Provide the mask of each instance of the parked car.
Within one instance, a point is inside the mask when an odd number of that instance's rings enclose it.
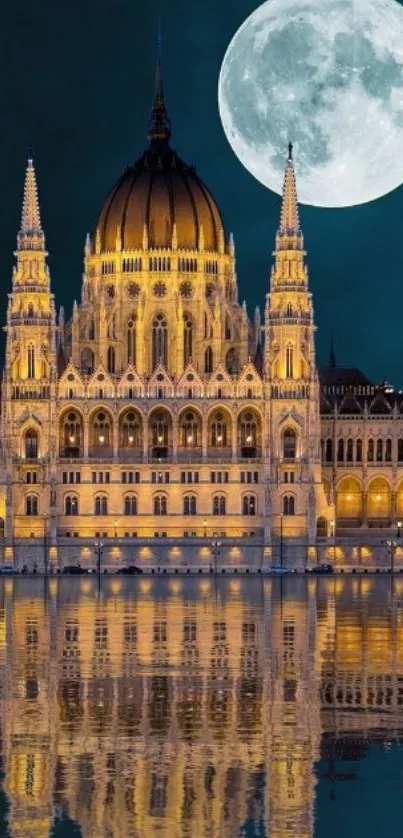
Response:
[[[130,566],[119,568],[117,571],[118,574],[126,574],[131,575],[142,574],[144,570],[140,567],[135,565],[130,565]]]
[[[320,574],[324,574],[333,573],[334,571],[333,565],[325,563],[323,564],[319,564],[313,567],[311,570],[312,573]]]
[[[87,569],[83,568],[79,565],[68,565],[63,568],[63,574],[76,575],[87,574]]]
[[[268,572],[273,574],[280,575],[284,575],[289,573],[290,572],[289,568],[288,568],[284,566],[273,566],[268,569]]]
[[[14,567],[13,565],[2,565],[4,566],[0,566],[0,574],[9,575],[18,573],[18,572]]]

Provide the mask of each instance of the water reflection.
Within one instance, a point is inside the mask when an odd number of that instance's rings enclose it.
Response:
[[[401,741],[403,694],[403,583],[397,579],[392,592],[390,580],[353,579],[220,580],[215,587],[209,580],[103,580],[100,591],[93,579],[29,580],[20,578],[0,583],[1,746],[8,819],[0,834],[15,836],[49,836],[56,819],[67,822],[63,834],[113,838],[150,836],[231,838],[242,835],[276,838],[310,838],[325,835],[338,806],[338,788],[355,782],[372,746]],[[364,784],[353,789],[362,802],[369,790]],[[315,819],[316,798],[324,800],[319,821]]]

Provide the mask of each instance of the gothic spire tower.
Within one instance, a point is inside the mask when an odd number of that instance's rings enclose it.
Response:
[[[17,235],[16,264],[13,270],[12,291],[9,295],[6,332],[6,358],[3,387],[3,437],[7,438],[6,465],[9,482],[6,498],[6,537],[10,529],[10,520],[14,519],[14,533],[42,535],[45,510],[49,513],[50,497],[39,497],[47,493],[46,483],[50,481],[49,453],[52,448],[56,399],[56,335],[54,298],[51,292],[44,233],[41,222],[34,162],[29,158],[26,170],[20,230]],[[28,501],[18,485],[14,487],[11,482],[13,463],[19,462],[19,480],[24,483],[37,483],[37,488]]]
[[[314,544],[318,516],[329,514],[321,480],[319,390],[318,376],[315,363],[314,316],[312,297],[308,285],[308,271],[305,262],[304,240],[300,224],[292,145],[290,142],[285,171],[279,228],[277,232],[272,272],[266,310],[266,325],[265,373],[269,411],[270,466],[269,491],[270,497],[266,504],[266,540],[284,537],[288,545],[299,547],[303,544]]]

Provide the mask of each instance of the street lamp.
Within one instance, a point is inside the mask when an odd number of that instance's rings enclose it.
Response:
[[[217,540],[214,540],[211,545],[212,549],[212,554],[214,558],[214,572],[216,576],[217,574],[217,559],[220,553],[221,547],[221,541]]]
[[[101,569],[101,559],[103,551],[103,541],[104,540],[100,539],[94,542],[94,547],[96,551],[97,555],[97,569],[98,577],[100,577]]]

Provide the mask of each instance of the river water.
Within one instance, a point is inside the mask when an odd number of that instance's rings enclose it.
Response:
[[[0,581],[0,745],[1,749],[0,836],[48,836],[98,838],[183,838],[235,838],[239,836],[269,838],[355,838],[359,835],[398,838],[403,832],[403,579],[368,578],[205,579],[107,578],[7,579]]]

